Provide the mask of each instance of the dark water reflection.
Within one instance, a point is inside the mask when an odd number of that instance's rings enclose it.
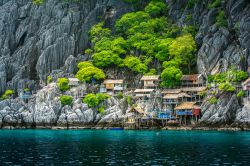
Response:
[[[194,131],[190,132],[180,131],[113,131],[91,130],[67,131],[37,130],[0,130],[0,165],[140,165],[229,165],[250,165],[250,132],[212,132]]]

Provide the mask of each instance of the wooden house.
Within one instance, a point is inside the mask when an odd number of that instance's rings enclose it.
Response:
[[[101,91],[105,92],[106,91],[108,93],[112,94],[116,94],[118,92],[123,92],[124,88],[124,80],[120,79],[121,80],[117,80],[107,79],[108,80],[104,80],[103,85],[100,90]]]
[[[250,101],[250,77],[242,83],[242,87],[244,92],[245,92],[245,95],[244,100],[249,101]]]
[[[143,76],[141,79],[142,82],[143,80],[143,85],[144,89],[156,89],[159,85],[160,80],[160,76],[158,75],[151,75],[147,76]]]
[[[147,100],[153,96],[155,91],[154,89],[136,89],[134,92],[136,98],[138,98],[142,100]]]
[[[205,82],[202,75],[200,74],[194,74],[192,75],[183,75],[181,79],[181,83],[182,87],[199,87],[204,85],[205,83]]]
[[[201,112],[199,107],[195,105],[195,102],[184,102],[179,105],[175,107],[175,111],[176,117],[182,125],[183,121],[185,125],[186,124],[192,121],[195,114],[196,117],[201,115],[200,114]]]
[[[169,106],[173,109],[174,107],[182,102],[185,102],[189,100],[187,99],[192,97],[191,96],[184,92],[180,89],[167,89],[162,92],[163,96],[163,103],[165,106]]]
[[[182,91],[186,93],[191,96],[191,97],[187,99],[187,101],[192,102],[196,102],[199,106],[202,103],[204,96],[205,93],[207,88],[205,87],[184,87],[186,88],[182,88]]]
[[[69,82],[68,85],[71,87],[79,86],[80,84],[80,80],[77,78],[68,78]]]
[[[132,107],[127,113],[128,116],[125,123],[126,123],[127,126],[131,128],[135,128],[140,126],[140,119],[145,116],[145,113],[142,108],[138,107]]]

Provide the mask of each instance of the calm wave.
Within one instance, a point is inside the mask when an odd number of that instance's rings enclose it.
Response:
[[[60,131],[46,130],[1,130],[0,133],[0,165],[250,165],[250,132],[240,132],[186,131],[119,131],[97,130]]]

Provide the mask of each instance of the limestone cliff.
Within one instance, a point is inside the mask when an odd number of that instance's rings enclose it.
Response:
[[[88,32],[91,26],[104,19],[107,20],[108,26],[112,27],[114,21],[122,14],[133,10],[133,7],[123,2],[123,0],[84,0],[77,2],[67,2],[59,0],[47,0],[45,4],[39,6],[32,4],[31,0],[0,0],[0,93],[9,88],[14,89],[18,89],[19,83],[26,79],[33,80],[31,83],[38,87],[40,80],[46,81],[47,77],[51,72],[56,73],[74,73],[77,60],[83,60],[88,58],[82,55],[85,48],[89,46]],[[250,62],[250,4],[249,0],[234,0],[222,1],[220,6],[208,9],[208,5],[213,0],[194,1],[193,5],[187,5],[190,0],[167,0],[169,16],[173,20],[180,26],[191,25],[195,25],[198,30],[195,38],[199,48],[197,56],[197,64],[198,72],[206,76],[209,74],[227,70],[229,66],[233,65],[246,71]],[[53,125],[59,123],[64,124],[76,122],[92,123],[101,120],[100,115],[96,115],[95,111],[89,109],[78,101],[75,101],[72,108],[60,108],[56,94],[41,96],[43,91],[48,92],[48,86],[44,89],[40,90],[34,98],[34,101],[27,105],[11,100],[2,101],[0,104],[2,122],[13,123],[18,122],[31,125],[49,124]],[[248,104],[242,110],[235,95],[223,96],[222,94],[217,105],[211,105],[205,102],[203,105],[205,111],[202,121],[214,124],[238,122],[237,124],[249,122]],[[121,117],[126,109],[124,108],[120,109],[116,108],[121,104],[116,100],[110,103],[110,111],[106,119]],[[216,25],[216,17],[220,10],[225,10],[228,26],[219,28]],[[105,123],[105,117],[100,121]]]

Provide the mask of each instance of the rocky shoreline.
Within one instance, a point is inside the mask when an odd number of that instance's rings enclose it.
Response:
[[[250,127],[231,127],[227,126],[223,127],[208,127],[188,126],[174,126],[176,127],[170,126],[161,127],[157,126],[151,126],[140,128],[133,128],[118,126],[114,127],[110,127],[97,125],[88,125],[84,126],[43,126],[29,127],[25,127],[15,126],[17,127],[11,126],[5,126],[0,129],[1,130],[14,130],[25,129],[44,130],[42,129],[51,130],[139,130],[137,131],[144,130],[150,130],[155,131],[159,130],[180,131],[231,131],[235,132],[244,131],[250,131]]]

